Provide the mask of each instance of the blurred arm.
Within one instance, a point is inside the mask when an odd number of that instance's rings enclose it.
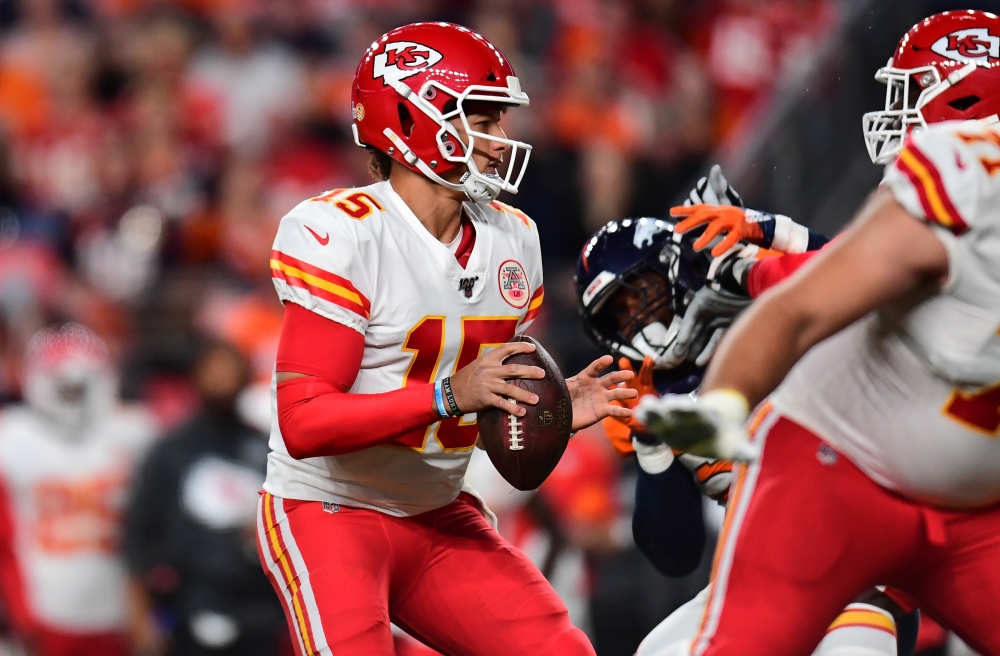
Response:
[[[943,244],[930,228],[910,215],[888,192],[881,192],[868,203],[852,226],[838,239],[793,277],[762,296],[732,328],[722,343],[706,374],[703,390],[731,389],[743,395],[752,408],[773,391],[796,362],[814,345],[839,331],[878,307],[925,287],[940,285],[948,273],[948,255]]]
[[[640,469],[637,482],[634,513],[632,523],[633,536],[637,546],[660,573],[669,576],[683,576],[694,570],[700,562],[706,539],[701,494],[692,474],[676,459],[664,472],[652,474]]]
[[[29,606],[23,579],[16,556],[14,510],[5,483],[0,482],[0,598],[2,598],[3,606],[15,632],[22,636],[30,636],[33,632],[35,620]]]
[[[364,337],[358,331],[325,318],[294,303],[287,301],[277,357],[277,395],[278,423],[289,455],[296,459],[344,454],[361,450],[396,439],[415,429],[432,424],[440,419],[434,408],[432,384],[413,385],[394,391],[376,394],[348,394],[360,369],[364,346]]]

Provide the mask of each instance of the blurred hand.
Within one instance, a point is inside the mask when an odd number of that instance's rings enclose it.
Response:
[[[538,396],[508,382],[507,379],[544,379],[544,370],[538,367],[524,365],[502,364],[506,358],[518,353],[527,353],[535,351],[535,345],[525,342],[509,342],[478,358],[454,374],[451,378],[452,391],[457,405],[463,414],[478,412],[493,407],[516,416],[523,416],[527,410],[517,402],[532,405],[538,402]]]
[[[701,250],[708,246],[711,241],[720,235],[724,235],[722,241],[712,248],[712,257],[719,257],[739,242],[743,241],[762,245],[765,238],[764,232],[759,224],[747,219],[747,211],[740,207],[717,205],[692,205],[671,208],[671,215],[675,217],[689,217],[677,223],[675,231],[682,234],[707,223],[706,231],[694,242],[694,249]],[[751,218],[757,215],[752,213]]]
[[[566,379],[573,405],[573,432],[585,428],[607,417],[615,417],[628,420],[632,415],[632,411],[620,404],[614,404],[613,401],[624,401],[638,398],[638,394],[634,389],[619,386],[619,384],[630,380],[635,376],[632,370],[616,371],[600,377],[600,373],[614,362],[612,356],[606,355],[596,360],[576,376]]]
[[[638,404],[640,397],[647,394],[657,394],[653,385],[653,359],[649,356],[645,356],[638,375],[634,375],[634,370],[629,359],[624,357],[619,360],[619,370],[633,372],[634,378],[618,384],[620,388],[626,388],[635,390],[637,394],[634,398],[611,401],[611,404],[631,410]],[[602,420],[602,426],[608,438],[612,445],[620,455],[628,455],[634,451],[632,440],[632,431],[642,432],[646,429],[633,413],[632,417],[624,418],[609,416]]]
[[[675,450],[710,458],[751,461],[757,458],[757,446],[751,443],[743,426],[749,413],[748,403],[743,395],[733,390],[716,389],[696,399],[689,395],[667,394],[660,398],[644,397],[636,409],[637,416],[646,424],[648,433],[658,438]]]
[[[739,194],[729,184],[727,180],[723,175],[719,163],[711,167],[709,176],[700,178],[684,204],[685,206],[706,204],[711,205],[728,205],[743,207],[743,202]]]

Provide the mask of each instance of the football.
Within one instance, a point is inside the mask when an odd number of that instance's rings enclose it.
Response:
[[[535,339],[527,336],[515,336],[511,341],[528,342],[535,345],[535,352],[516,354],[507,358],[503,363],[536,366],[546,371],[543,379],[511,379],[511,383],[536,394],[540,400],[534,405],[526,405],[527,412],[522,418],[495,408],[478,413],[478,425],[481,442],[498,472],[517,490],[534,490],[545,480],[559,462],[569,440],[572,424],[572,404],[566,382],[553,359]]]

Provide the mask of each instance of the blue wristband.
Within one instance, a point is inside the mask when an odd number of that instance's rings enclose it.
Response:
[[[443,418],[451,417],[444,402],[443,381],[439,380],[434,383],[434,399],[437,413]]]

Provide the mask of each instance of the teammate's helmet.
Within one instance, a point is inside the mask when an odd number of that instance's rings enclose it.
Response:
[[[523,142],[493,136],[473,130],[467,121],[465,103],[469,101],[495,102],[505,106],[527,106],[529,100],[508,60],[496,47],[478,33],[463,26],[441,22],[409,24],[388,32],[371,45],[360,62],[352,88],[352,127],[357,145],[374,148],[387,154],[402,165],[419,172],[441,185],[464,192],[475,202],[493,201],[502,190],[516,194],[530,155],[531,146]],[[505,177],[479,172],[472,158],[475,138],[504,143],[511,147]],[[460,184],[447,181],[440,175],[460,167],[465,171]],[[468,135],[465,143],[451,121],[458,118]]]
[[[577,263],[576,284],[580,311],[586,332],[602,348],[635,361],[651,355],[658,370],[679,367],[685,360],[672,355],[671,348],[677,336],[681,321],[696,291],[705,286],[712,260],[707,251],[694,251],[693,243],[700,230],[682,235],[674,233],[672,220],[639,218],[608,222],[586,243]],[[609,307],[617,292],[629,290],[636,301],[630,308],[629,316],[623,317]]]
[[[115,376],[105,343],[93,332],[81,325],[71,323],[56,327],[44,329],[35,334],[28,343],[26,358],[24,396],[29,405],[68,429],[78,429],[111,406],[117,393]]]
[[[877,71],[875,78],[887,85],[885,110],[866,113],[863,118],[863,128],[870,158],[877,164],[887,164],[897,155],[909,130],[940,121],[981,119],[996,122],[1000,113],[1000,18],[990,13],[971,10],[941,12],[918,23],[905,34],[886,66]]]

